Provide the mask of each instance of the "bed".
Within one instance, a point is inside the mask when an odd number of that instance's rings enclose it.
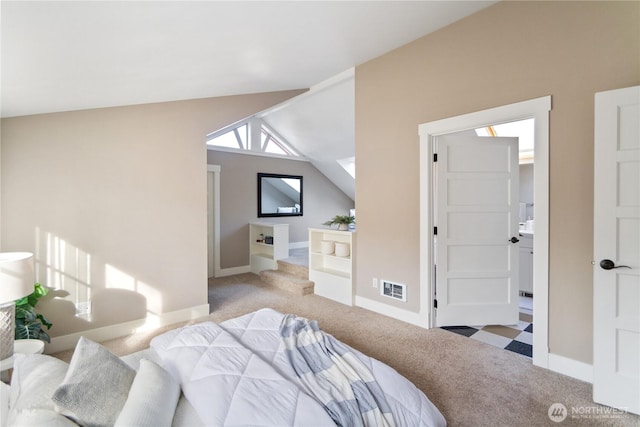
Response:
[[[387,365],[363,354],[322,331],[314,321],[268,309],[263,309],[221,323],[203,322],[172,330],[154,338],[149,348],[121,358],[116,357],[100,345],[81,337],[69,364],[44,354],[17,357],[9,394],[9,410],[4,410],[7,425],[38,425],[71,426],[75,425],[168,426],[445,426],[444,417],[427,397],[409,381]]]

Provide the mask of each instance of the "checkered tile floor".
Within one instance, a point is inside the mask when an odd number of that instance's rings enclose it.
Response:
[[[479,326],[459,326],[441,327],[443,329],[501,348],[532,358],[533,319],[531,314],[521,312],[518,325],[508,326],[495,325]]]

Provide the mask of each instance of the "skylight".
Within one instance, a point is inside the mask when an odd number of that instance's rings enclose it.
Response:
[[[353,178],[355,179],[355,157],[348,157],[350,158],[338,159],[337,161],[340,166]]]
[[[247,149],[247,133],[248,127],[246,123],[236,128],[232,129],[225,133],[207,142],[208,145],[212,144],[216,146],[229,148],[242,149]]]
[[[475,129],[477,136],[490,137],[519,137],[519,153],[520,163],[529,163],[533,161],[534,153],[534,119],[527,119],[518,121],[494,125],[482,128]]]
[[[264,123],[261,127],[261,151],[266,153],[277,154],[287,156],[295,156],[294,152],[288,146],[288,145],[279,139],[275,134],[275,132],[271,131],[265,127]]]
[[[299,154],[279,135],[272,129],[265,124],[261,119],[256,118],[252,118],[247,120],[209,134],[207,140],[207,147],[214,150],[231,151],[236,151],[241,153],[293,158],[304,160],[304,158]],[[257,134],[256,138],[251,136]]]

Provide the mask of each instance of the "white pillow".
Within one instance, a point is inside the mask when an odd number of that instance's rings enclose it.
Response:
[[[15,354],[14,367],[12,377],[9,404],[9,412],[7,416],[7,425],[22,424],[25,419],[33,420],[36,412],[42,420],[45,412],[49,412],[52,420],[60,416],[55,412],[51,396],[65,376],[69,365],[61,360],[46,355],[38,354],[29,355]]]
[[[178,383],[169,373],[152,361],[141,359],[139,369],[131,386],[127,400],[115,423],[115,427],[127,427],[131,426],[144,427],[150,427],[171,426],[178,400],[180,396],[180,387]]]
[[[43,409],[26,409],[21,411],[20,411],[16,418],[11,421],[10,426],[15,427],[77,427],[77,424],[64,416],[53,410]]]
[[[57,411],[84,426],[113,426],[127,398],[128,393],[135,376],[135,371],[119,358],[100,345],[81,336],[74,352],[67,373],[62,382],[53,394],[51,398],[56,406]]]
[[[0,426],[7,426],[7,418],[9,411],[9,404],[10,386],[4,382],[0,382]]]

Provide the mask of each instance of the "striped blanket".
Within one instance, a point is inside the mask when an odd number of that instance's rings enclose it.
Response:
[[[371,372],[348,347],[330,335],[321,331],[316,322],[293,315],[286,315],[283,320],[280,329],[285,345],[285,352],[295,372],[307,393],[316,398],[325,408],[337,425],[354,427],[379,426],[395,427],[391,409],[382,390]]]

